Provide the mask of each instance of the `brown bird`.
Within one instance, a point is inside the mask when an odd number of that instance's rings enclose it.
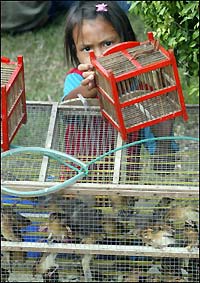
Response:
[[[139,198],[123,196],[113,195],[114,196],[110,196],[110,199],[113,212],[115,214],[120,218],[123,220],[125,220],[129,218],[132,214],[133,212],[133,208],[135,204],[135,203],[138,199]]]
[[[2,240],[9,241],[22,242],[23,240],[22,235],[21,228],[29,225],[31,222],[30,220],[14,211],[13,207],[7,207],[3,206],[1,210],[1,230]],[[10,271],[12,272],[13,267],[13,263],[16,262],[24,263],[26,258],[26,252],[20,251],[10,251],[9,253],[9,257]]]
[[[112,235],[117,236],[117,235],[125,233],[126,231],[124,224],[122,222],[118,221],[116,217],[107,214],[103,216],[100,222],[102,226],[103,230],[106,235]]]
[[[194,222],[191,224],[185,223],[185,230],[183,232],[184,240],[186,247],[189,251],[196,247],[197,248],[199,244],[199,235],[198,228],[195,222]]]
[[[17,224],[17,220],[7,208],[2,207],[1,212],[1,233],[4,239],[8,241],[14,241],[18,242],[22,241],[21,231],[18,229],[16,229]]]
[[[11,206],[5,206],[1,209],[3,209],[3,213],[5,213],[11,215],[12,219],[14,220],[13,222],[13,226],[19,229],[22,228],[29,226],[32,223],[31,220],[24,216],[20,213],[18,212],[16,208],[16,204],[15,204]]]
[[[182,223],[185,224],[185,222],[191,223],[194,221],[197,223],[199,223],[199,213],[197,208],[190,206],[176,206],[171,208],[170,208],[168,212],[166,213],[165,218],[166,221],[172,221],[175,225],[178,224]]]
[[[64,223],[63,214],[54,212],[53,212],[49,214],[48,228],[48,232],[50,233],[47,240],[49,241],[53,241],[55,240],[60,242],[60,241],[62,242],[70,238],[72,238],[72,232],[69,226]]]
[[[32,273],[32,274],[34,278],[37,274],[41,274],[42,276],[50,278],[55,272],[57,269],[58,271],[59,265],[55,262],[56,256],[57,258],[57,253],[42,253],[40,257],[38,257],[35,263],[34,262]]]
[[[173,245],[175,245],[175,240],[173,237],[173,232],[166,228],[162,228],[159,230],[153,230],[152,228],[149,228],[142,230],[140,233],[142,240],[146,245],[152,246],[156,248],[161,248]]]
[[[169,209],[169,206],[170,204],[174,199],[166,197],[161,198],[160,200],[155,207],[153,211],[152,219],[152,223],[164,222],[163,221],[166,214]]]

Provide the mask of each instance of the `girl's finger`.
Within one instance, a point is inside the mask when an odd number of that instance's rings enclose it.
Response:
[[[94,72],[89,71],[87,72],[83,72],[82,74],[83,78],[89,78],[90,79],[91,74],[94,78]],[[93,78],[92,77],[92,79],[93,79]]]
[[[81,64],[78,66],[78,70],[83,71],[88,71],[91,70],[89,71],[93,70],[93,66],[90,64]]]

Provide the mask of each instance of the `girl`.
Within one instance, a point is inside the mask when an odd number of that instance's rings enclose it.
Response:
[[[62,98],[63,101],[81,96],[85,98],[93,98],[97,97],[97,91],[95,84],[93,67],[90,62],[89,51],[92,49],[97,57],[110,47],[125,41],[136,41],[136,37],[129,20],[126,14],[115,1],[106,1],[102,2],[96,1],[75,1],[68,12],[65,27],[65,37],[64,41],[66,62],[73,68],[67,73],[64,84],[64,94]],[[88,156],[95,157],[111,149],[115,148],[114,141],[110,140],[106,141],[106,148],[102,148],[102,144],[98,143],[104,140],[103,133],[108,132],[115,132],[110,124],[101,117],[100,121],[98,117],[93,120],[93,125],[88,126],[88,121],[76,121],[72,120],[68,125],[66,130],[65,139],[66,150],[68,154],[76,156],[80,154],[86,157]],[[140,145],[132,146],[127,149],[127,169],[129,178],[133,181],[137,181],[139,175]],[[135,141],[141,138],[141,131],[129,134],[127,143]],[[147,128],[148,136],[152,137],[152,132]],[[72,131],[76,134],[72,139]],[[98,139],[93,138],[97,133]],[[87,131],[83,130],[87,125]],[[96,129],[96,133],[92,132]]]
[[[125,41],[135,41],[136,37],[126,14],[120,7],[116,1],[107,1],[103,2],[95,1],[75,1],[74,5],[72,5],[67,15],[65,30],[65,53],[67,64],[74,67],[67,73],[64,85],[64,94],[62,100],[66,100],[76,98],[80,95],[86,98],[93,98],[97,97],[97,90],[95,86],[93,68],[90,62],[89,51],[94,50],[96,56],[100,55],[108,48],[118,43]],[[107,121],[101,117],[94,117],[92,121],[86,121],[87,117],[77,121],[72,117],[66,128],[65,140],[66,152],[74,156],[80,155],[82,159],[88,158],[92,159],[102,154],[111,149],[115,148],[113,137],[115,136],[113,127]],[[131,147],[127,149],[127,154],[131,159],[127,168],[129,175],[134,175],[134,180],[137,179],[137,171],[139,160],[140,145],[136,147]],[[128,142],[136,141],[139,137],[139,132],[130,133]],[[103,169],[101,165],[98,169],[106,171],[109,167],[104,165]],[[109,158],[105,158],[104,163],[109,162]],[[63,174],[63,180],[67,176]]]
[[[72,6],[67,16],[65,32],[65,52],[67,64],[75,67],[76,68],[71,70],[66,78],[64,86],[64,93],[63,100],[77,97],[77,93],[81,93],[83,97],[96,97],[97,93],[94,82],[94,76],[90,62],[89,51],[93,49],[96,56],[101,55],[108,48],[120,42],[127,41],[135,41],[136,38],[128,18],[124,11],[119,6],[115,1],[109,1],[102,3],[98,1],[75,1],[75,5]]]

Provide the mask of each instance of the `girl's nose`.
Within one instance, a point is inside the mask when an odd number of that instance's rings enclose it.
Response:
[[[104,51],[100,48],[95,48],[94,52],[96,57],[99,57],[103,52]]]

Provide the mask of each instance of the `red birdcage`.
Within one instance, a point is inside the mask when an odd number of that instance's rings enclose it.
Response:
[[[127,140],[127,134],[145,127],[153,125],[169,119],[172,119],[178,116],[182,116],[184,120],[188,119],[183,95],[174,54],[172,50],[166,51],[153,36],[152,32],[147,33],[148,40],[143,42],[135,42],[131,41],[118,44],[110,48],[97,58],[92,50],[90,53],[90,59],[96,71],[96,82],[102,115],[109,120],[112,125],[120,132],[123,140]]]
[[[17,62],[12,62],[9,58],[1,57],[1,147],[4,151],[8,150],[13,139],[22,124],[22,123],[26,123],[27,119],[26,106],[25,90],[24,75],[24,71],[23,56],[17,56]]]

